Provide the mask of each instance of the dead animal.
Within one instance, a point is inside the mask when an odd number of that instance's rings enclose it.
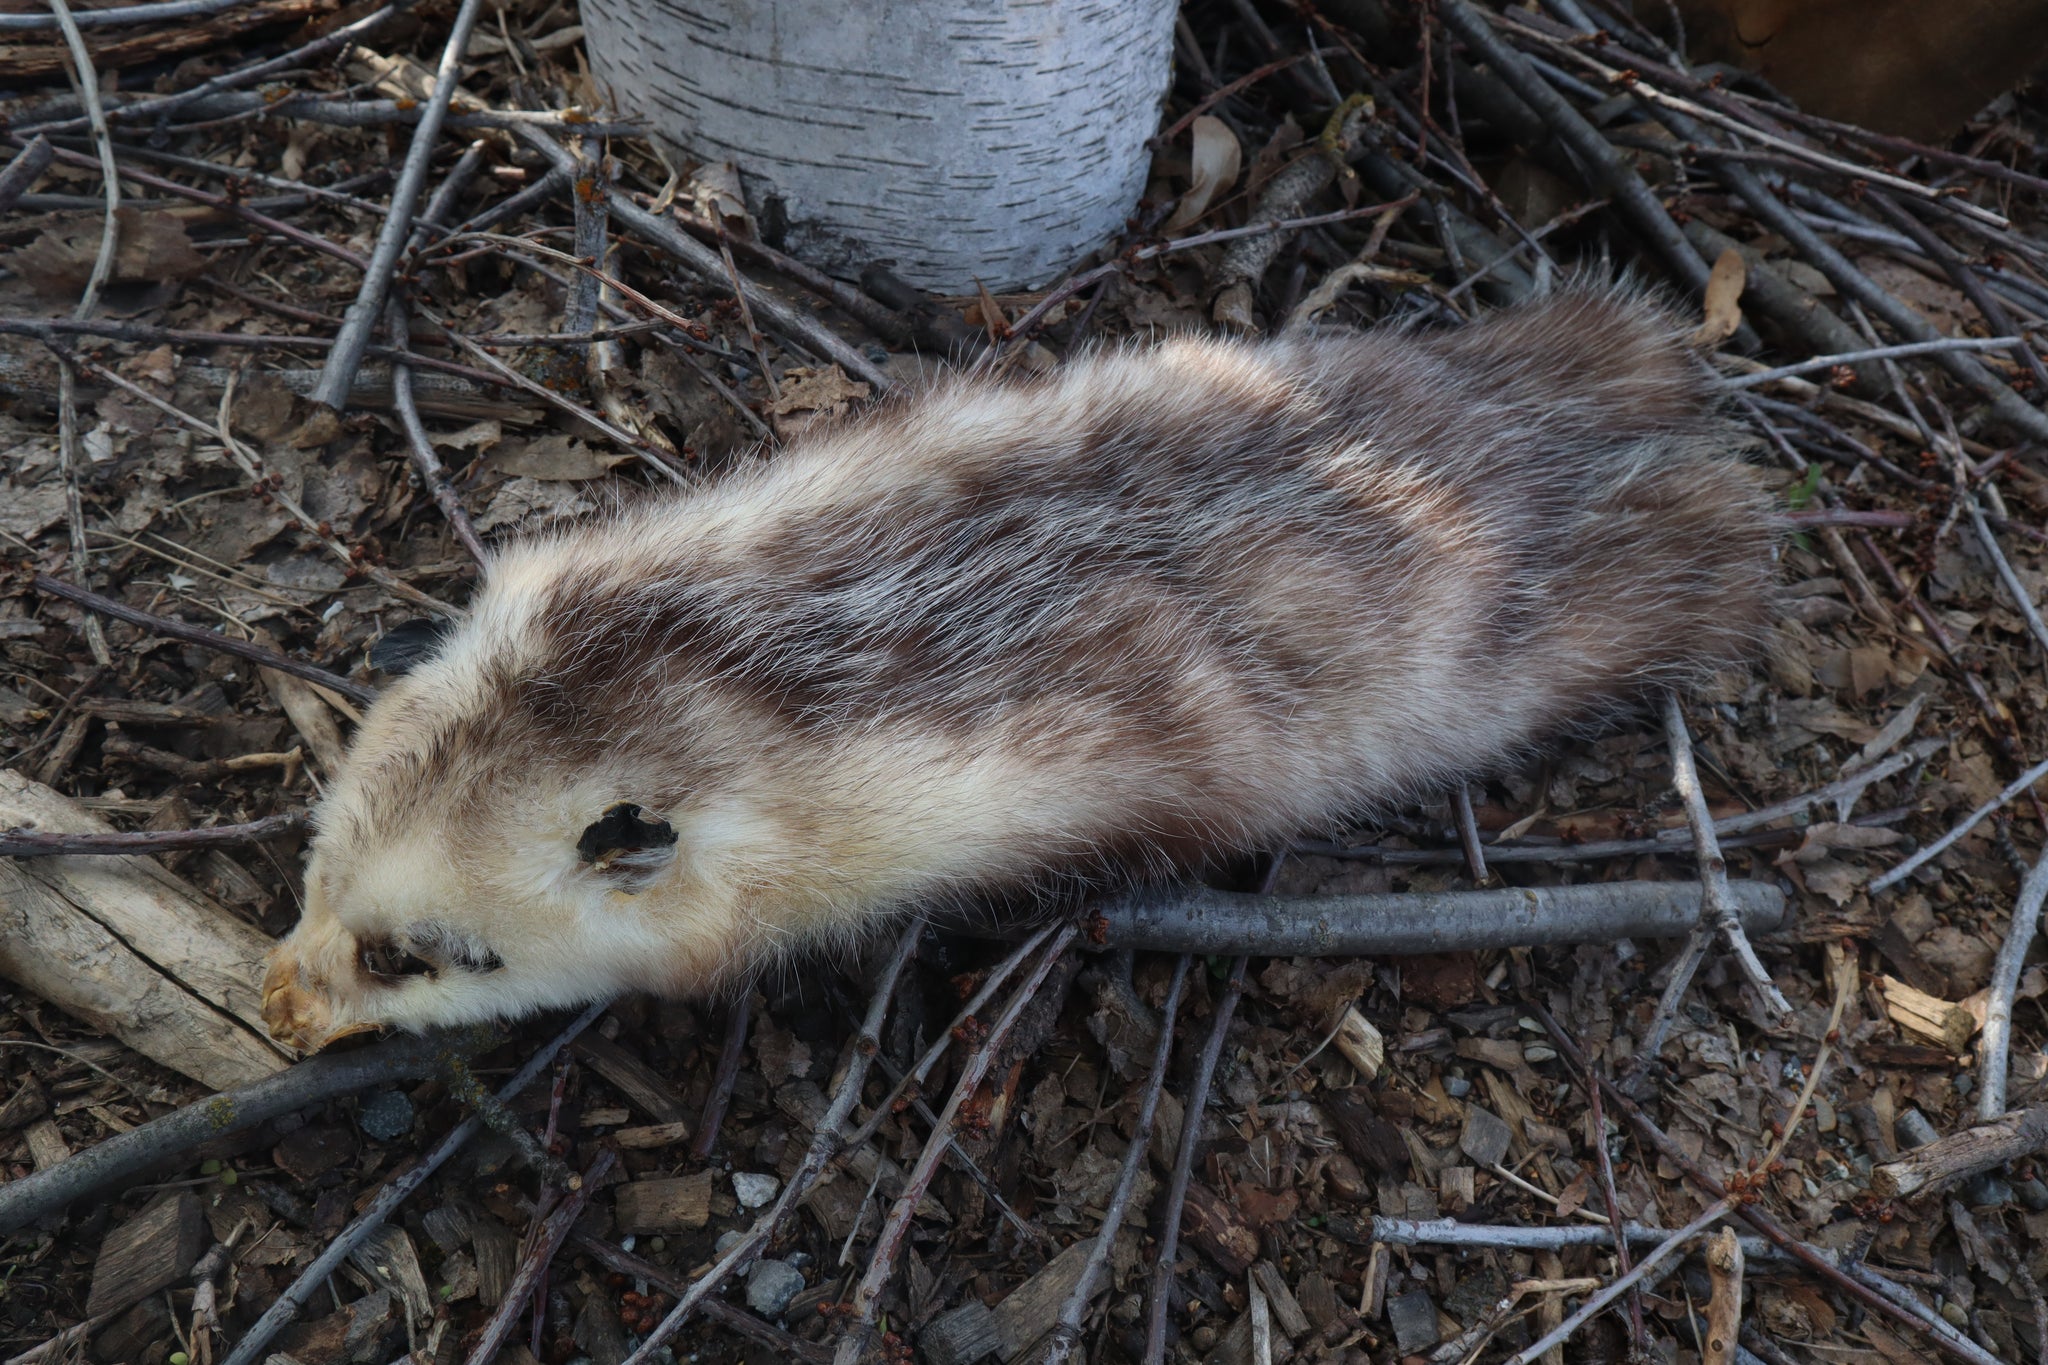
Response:
[[[1676,322],[1636,292],[1579,286],[1458,330],[1326,333],[1253,343],[1196,338],[1098,354],[1042,378],[950,378],[691,491],[499,551],[466,618],[438,637],[405,641],[413,666],[373,704],[318,815],[303,920],[276,952],[263,991],[275,1035],[303,1047],[376,1023],[416,1027],[527,1013],[632,989],[691,993],[782,952],[863,935],[899,913],[965,898],[1167,873],[1332,826],[1344,816],[1520,760],[1542,742],[1604,720],[1648,689],[1685,683],[1747,656],[1768,622],[1779,521]]]

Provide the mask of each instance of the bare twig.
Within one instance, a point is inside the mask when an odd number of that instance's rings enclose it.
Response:
[[[738,1078],[750,1029],[753,988],[750,982],[741,984],[727,1013],[720,1057],[692,1145],[692,1155],[699,1160],[708,1160],[716,1147],[720,1128]]]
[[[465,507],[449,482],[419,414],[414,395],[411,368],[402,361],[394,360],[391,367],[393,407],[407,440],[409,458],[423,485],[427,488],[457,541],[480,565],[488,556]],[[401,353],[409,348],[409,326],[404,298],[394,293],[386,307],[387,330],[393,349]]]
[[[2001,336],[1992,338],[1948,337],[1818,356],[1799,362],[1723,379],[1722,388],[1730,390],[1747,389],[1781,379],[1879,359],[1899,359],[1957,351],[1993,351],[2026,346],[2026,339],[2018,336]]]
[[[1488,877],[1484,853],[1472,805],[1469,783],[1461,782],[1454,794],[1454,806],[1461,849],[1464,855],[1468,875],[1475,885],[1482,885]]]
[[[1589,1076],[1582,1082],[1589,1097],[1589,1117],[1602,1198],[1610,1228],[1625,1228],[1626,1223],[1615,1184],[1612,1161],[1608,1146],[1605,1115],[1598,1087]],[[1649,1345],[1639,1289],[1631,1289],[1627,1297],[1632,1342],[1639,1353],[1646,1353]],[[1617,1270],[1626,1275],[1633,1267],[1626,1231],[1614,1241]]]
[[[1391,1246],[1439,1246],[1525,1250],[1557,1250],[1575,1246],[1610,1247],[1617,1245],[1613,1229],[1605,1225],[1572,1224],[1530,1227],[1459,1222],[1455,1218],[1418,1219],[1376,1215],[1370,1220],[1373,1239]],[[1630,1222],[1624,1225],[1623,1234],[1631,1245],[1654,1246],[1670,1239],[1671,1229]],[[1744,1252],[1753,1260],[1782,1260],[1784,1254],[1765,1238],[1751,1236],[1743,1239]]]
[[[0,213],[7,213],[46,170],[53,156],[53,148],[46,137],[39,135],[30,140],[0,171]]]
[[[839,364],[844,371],[870,384],[877,394],[892,388],[892,381],[859,350],[816,319],[743,279],[740,284],[754,313],[772,330],[795,338],[822,356]],[[613,216],[626,228],[683,261],[706,282],[723,287],[727,282],[722,257],[671,223],[643,209],[621,188],[607,184],[599,186],[609,199]],[[532,126],[514,129],[515,137],[573,178],[577,169],[574,154],[546,131]]]
[[[1675,691],[1665,694],[1665,722],[1672,763],[1674,788],[1681,797],[1695,844],[1695,855],[1701,874],[1701,919],[1673,966],[1672,973],[1649,1028],[1640,1055],[1653,1060],[1659,1052],[1679,1004],[1715,932],[1724,936],[1752,984],[1756,985],[1768,1006],[1779,1015],[1790,1013],[1791,1008],[1758,959],[1741,926],[1740,916],[1729,888],[1726,867],[1699,781],[1681,703]]]
[[[933,1068],[958,1037],[966,1036],[969,1025],[1027,958],[1036,953],[1054,929],[1049,925],[1036,931],[986,974],[976,990],[918,1061],[902,1078],[862,1124],[846,1137],[845,1145],[849,1151],[864,1146],[905,1099],[918,1093]]]
[[[350,304],[313,397],[315,402],[338,412],[345,407],[372,332],[383,313],[384,298],[394,279],[394,268],[414,228],[414,214],[439,139],[442,124],[459,82],[462,61],[482,0],[464,0],[457,13],[435,74],[432,94],[424,104],[404,164],[391,195],[389,207],[354,301]]]
[[[511,1334],[517,1318],[538,1290],[554,1257],[592,1196],[618,1158],[615,1149],[601,1149],[579,1184],[546,1219],[528,1249],[515,1274],[466,1359],[467,1365],[490,1365]]]
[[[2043,853],[2021,884],[2004,939],[1995,961],[1987,995],[1979,1045],[1978,1118],[1986,1123],[2001,1117],[2006,1111],[2010,1039],[2013,1009],[2022,968],[2028,951],[2039,932],[2044,900],[2048,900],[2048,852]]]
[[[1845,1270],[1817,1248],[1796,1239],[1757,1204],[1736,1203],[1732,1212],[1785,1254],[1879,1314],[1923,1333],[1948,1353],[1973,1365],[1998,1365],[1996,1358],[1892,1284],[1859,1262]],[[1585,1053],[1540,1003],[1525,998],[1524,1007],[1540,1022],[1556,1046],[1590,1083],[1599,1084],[1609,1099],[1618,1104],[1643,1141],[1684,1174],[1691,1183],[1715,1199],[1727,1199],[1728,1189],[1708,1174],[1618,1085],[1595,1072]]]
[[[2028,769],[2010,783],[1996,796],[1971,812],[1951,830],[1868,884],[1867,891],[1874,894],[1896,884],[1947,850],[1993,813],[2016,798],[2026,793],[2037,783],[2048,777],[2048,760],[2044,760]]]
[[[829,1347],[802,1339],[712,1295],[699,1300],[700,1311],[715,1324],[747,1336],[788,1357],[815,1365],[828,1365],[832,1354]],[[636,1280],[642,1280],[672,1296],[686,1291],[688,1284],[666,1268],[647,1261],[594,1234],[579,1230],[571,1232],[572,1241],[612,1270]]]
[[[1058,1318],[1051,1346],[1043,1358],[1045,1365],[1065,1365],[1080,1347],[1084,1314],[1098,1287],[1136,1184],[1138,1174],[1144,1167],[1158,1104],[1171,1055],[1175,1019],[1190,963],[1185,953],[1177,961],[1162,1012],[1157,1047],[1121,1171],[1097,1231],[1097,1241]]]
[[[1625,157],[1596,130],[1522,55],[1495,32],[1491,22],[1465,0],[1438,0],[1443,22],[1485,60],[1495,75],[1535,110],[1582,164],[1604,193],[1608,194],[1678,278],[1694,293],[1704,292],[1710,271],[1707,265]]]
[[[719,1289],[735,1272],[752,1263],[780,1227],[806,1196],[844,1144],[843,1125],[858,1101],[868,1071],[880,1047],[879,1033],[900,976],[915,950],[921,927],[914,923],[906,928],[876,985],[860,1032],[854,1039],[838,1091],[815,1131],[811,1144],[797,1170],[788,1179],[776,1203],[680,1294],[677,1303],[622,1365],[647,1365],[706,1298]]]
[[[296,1318],[308,1300],[361,1242],[387,1219],[403,1200],[480,1131],[485,1121],[473,1113],[453,1129],[429,1152],[384,1185],[356,1219],[328,1245],[243,1336],[224,1365],[249,1365],[258,1360],[274,1337]],[[500,1102],[510,1102],[549,1067],[557,1054],[608,1008],[608,1001],[590,1005],[563,1030],[535,1053],[496,1093]]]
[[[41,833],[28,830],[0,830],[0,857],[19,857],[152,854],[200,848],[234,846],[260,842],[304,830],[310,822],[307,813],[295,811],[268,816],[252,822],[191,829],[105,833]]]
[[[87,113],[101,175],[104,202],[100,239],[90,274],[72,314],[75,320],[87,319],[95,309],[100,291],[110,276],[119,239],[120,178],[99,93],[99,77],[67,0],[49,0],[53,23],[62,28],[73,80]],[[92,579],[80,485],[82,461],[77,432],[76,373],[68,359],[59,356],[59,455],[74,573],[89,587]],[[109,667],[113,659],[98,619],[87,617],[83,634],[97,666]],[[45,141],[44,161],[51,155]]]
[[[912,1220],[947,1149],[947,1141],[963,1106],[976,1093],[1008,1034],[1079,931],[1070,924],[1055,932],[1035,969],[1021,983],[978,1047],[962,1062],[961,1073],[934,1130],[904,1181],[902,1190],[880,1227],[869,1265],[854,1290],[844,1334],[835,1355],[836,1365],[857,1365],[871,1344],[879,1298],[890,1282]]]
[[[1511,1358],[1509,1365],[1531,1365],[1552,1346],[1563,1342],[1616,1298],[1682,1248],[1694,1237],[1728,1213],[1735,1203],[1734,1196],[1723,1196],[1691,1223],[1671,1235],[1625,1275],[1619,1277],[1604,1289],[1588,1298],[1580,1308],[1555,1330]]]
[[[1249,958],[1239,955],[1232,963],[1224,994],[1220,999],[1183,1108],[1180,1139],[1163,1209],[1157,1256],[1149,1297],[1143,1365],[1162,1365],[1167,1348],[1167,1332],[1181,1224],[1211,1084],[1226,1041],[1229,1025],[1242,995]]]
[[[366,704],[375,699],[375,689],[261,646],[207,629],[144,611],[46,574],[37,573],[31,582],[36,589],[151,632],[247,660],[323,686],[354,702]]]

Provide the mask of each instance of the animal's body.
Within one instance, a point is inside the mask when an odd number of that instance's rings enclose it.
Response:
[[[466,620],[372,706],[319,813],[303,921],[276,956],[265,995],[275,1031],[305,1044],[371,1020],[418,1027],[569,1004],[627,988],[688,992],[784,948],[869,929],[890,911],[1077,874],[1146,875],[1330,826],[1345,815],[1502,765],[1642,692],[1742,659],[1767,622],[1777,520],[1670,319],[1629,293],[1577,290],[1452,331],[1327,334],[1255,344],[1193,339],[1098,355],[1033,380],[953,379],[692,491],[498,552]]]

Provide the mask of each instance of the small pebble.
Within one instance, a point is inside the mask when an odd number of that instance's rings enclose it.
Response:
[[[779,1180],[771,1175],[757,1173],[737,1172],[732,1175],[734,1194],[743,1208],[752,1209],[763,1207],[775,1198],[780,1188]]]
[[[1957,1302],[1950,1300],[1942,1303],[1940,1311],[1943,1318],[1958,1329],[1967,1330],[1970,1326],[1968,1314]]]
[[[747,1276],[746,1295],[749,1308],[759,1316],[771,1320],[781,1317],[790,1302],[804,1287],[803,1273],[783,1260],[763,1260],[754,1266]]]
[[[1538,1063],[1556,1059],[1558,1054],[1554,1047],[1544,1044],[1532,1044],[1524,1046],[1524,1054],[1525,1060],[1531,1063]]]
[[[1462,1098],[1471,1092],[1472,1084],[1470,1080],[1464,1077],[1447,1075],[1443,1079],[1443,1086],[1446,1093],[1453,1098]]]
[[[374,1139],[385,1141],[395,1140],[410,1131],[414,1117],[413,1105],[407,1096],[399,1091],[388,1090],[375,1093],[363,1102],[358,1111],[357,1122],[363,1132]]]
[[[731,1230],[720,1235],[715,1242],[714,1253],[721,1256],[744,1238],[745,1234],[738,1230]]]
[[[2017,1192],[2020,1199],[2029,1209],[2036,1211],[2048,1210],[2048,1185],[2037,1179],[2030,1179],[2020,1183],[2017,1187]]]

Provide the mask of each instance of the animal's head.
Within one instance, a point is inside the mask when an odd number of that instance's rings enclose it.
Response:
[[[382,1025],[416,1028],[470,1022],[594,1000],[627,989],[685,989],[710,982],[744,957],[753,937],[726,857],[741,836],[717,792],[723,771],[700,724],[665,701],[658,651],[624,636],[618,649],[594,648],[606,628],[586,615],[564,630],[545,585],[524,584],[516,561],[501,564],[465,622],[432,638],[407,640],[409,659],[384,658],[387,671],[405,670],[371,706],[317,814],[302,921],[274,952],[263,987],[264,1019],[278,1039],[309,1051],[346,1034]]]

